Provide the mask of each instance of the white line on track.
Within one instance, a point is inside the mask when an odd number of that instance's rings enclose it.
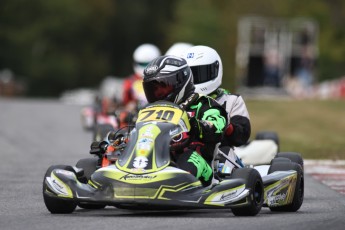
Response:
[[[314,178],[320,181],[324,184],[328,186],[332,189],[340,193],[345,195],[345,160],[304,160],[305,169],[305,173],[309,174]]]

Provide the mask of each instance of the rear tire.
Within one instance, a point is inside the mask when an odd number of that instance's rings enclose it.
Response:
[[[256,169],[250,168],[239,168],[234,170],[231,176],[232,179],[239,178],[243,179],[245,180],[246,188],[250,190],[250,194],[248,198],[249,202],[248,206],[242,207],[237,207],[231,208],[232,211],[235,216],[253,216],[257,215],[260,211],[262,207],[264,195],[264,189],[262,179],[259,173]]]
[[[277,161],[279,162],[274,162],[269,169],[268,174],[270,174],[276,171],[282,171],[293,170],[297,171],[297,179],[293,198],[292,203],[284,206],[274,207],[269,207],[271,211],[286,212],[296,212],[301,206],[303,202],[304,194],[304,177],[301,165],[294,162],[289,162]]]
[[[54,165],[50,167],[49,167],[45,174],[43,182],[43,194],[44,202],[48,210],[53,214],[63,214],[72,213],[75,209],[77,205],[75,201],[73,199],[69,200],[65,200],[47,195],[45,192],[48,188],[45,182],[46,178],[50,176],[52,171],[55,169],[62,169],[72,171],[68,169],[72,168],[70,166],[62,165]]]
[[[276,132],[268,131],[260,131],[262,132],[258,132],[255,137],[255,140],[271,140],[275,142],[278,148],[277,152],[278,150],[279,152],[280,146],[279,141],[279,137],[277,133]]]
[[[292,152],[279,152],[278,154],[277,152],[276,158],[281,157],[286,158],[300,165],[302,169],[303,172],[304,170],[304,162],[302,157],[300,153]]]

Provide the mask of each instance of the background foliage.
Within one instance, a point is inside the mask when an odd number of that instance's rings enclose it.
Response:
[[[322,80],[340,77],[345,73],[344,59],[345,51],[345,28],[342,24],[345,20],[345,1],[339,0],[248,0],[244,1],[226,0],[213,1],[209,0],[98,0],[0,0],[0,69],[8,68],[28,84],[28,96],[58,96],[63,90],[82,87],[95,87],[107,74],[122,77],[132,73],[132,54],[135,48],[142,43],[150,42],[156,44],[163,53],[174,43],[179,41],[208,45],[218,50],[223,59],[224,69],[224,87],[235,90],[234,76],[235,60],[235,50],[237,42],[237,23],[240,17],[248,15],[283,18],[304,17],[312,18],[319,23],[320,31],[319,40],[318,79]]]
[[[280,151],[292,151],[301,153],[305,159],[331,159],[336,160],[340,159],[345,160],[345,154],[344,150],[345,146],[344,137],[345,123],[345,119],[339,119],[339,114],[345,114],[345,100],[285,100],[246,100],[247,107],[250,114],[252,130],[251,139],[254,139],[257,132],[262,131],[273,131],[278,134],[280,141]]]

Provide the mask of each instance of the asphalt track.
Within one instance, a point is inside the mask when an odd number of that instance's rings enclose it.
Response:
[[[152,230],[173,229],[251,229],[259,230],[270,229],[287,229],[291,230],[304,229],[329,229],[345,229],[345,196],[333,190],[307,175],[305,179],[305,198],[301,209],[295,213],[280,213],[272,212],[265,208],[255,217],[235,217],[230,210],[206,210],[162,212],[148,211],[130,211],[108,207],[103,210],[87,210],[77,209],[74,213],[66,215],[53,215],[49,213],[44,204],[42,194],[42,184],[44,173],[49,166],[55,164],[75,164],[79,158],[89,157],[88,151],[92,134],[84,131],[80,123],[80,106],[62,104],[56,100],[12,100],[0,98],[0,220],[0,230],[62,229],[69,230],[75,229],[92,230],[118,229],[123,230],[148,229]]]

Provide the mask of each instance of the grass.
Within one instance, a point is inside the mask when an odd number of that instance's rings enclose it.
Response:
[[[280,151],[289,151],[300,152],[305,159],[345,159],[345,100],[254,100],[246,100],[246,104],[250,115],[252,127],[252,132],[251,139],[254,139],[256,132],[265,130],[270,131],[274,131],[278,133],[280,141]]]

